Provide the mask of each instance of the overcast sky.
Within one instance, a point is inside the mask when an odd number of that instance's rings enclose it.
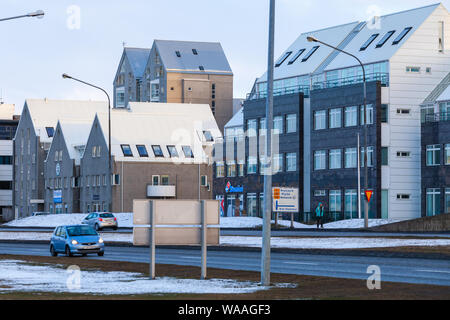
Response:
[[[0,90],[4,103],[16,103],[16,109],[21,109],[26,98],[74,99],[106,100],[101,92],[61,78],[61,73],[67,73],[98,85],[112,92],[112,82],[121,56],[124,42],[128,46],[150,48],[154,39],[201,41],[220,41],[234,73],[234,97],[244,97],[251,88],[255,79],[264,73],[267,63],[268,14],[269,0],[80,0],[33,0],[0,0],[0,18],[14,16],[41,9],[45,11],[44,19],[30,18],[0,22]],[[417,0],[277,0],[276,31],[276,58],[280,55],[301,33],[355,21],[367,20],[374,15],[382,15],[436,3],[437,1]],[[442,0],[443,4],[450,10],[450,0]]]

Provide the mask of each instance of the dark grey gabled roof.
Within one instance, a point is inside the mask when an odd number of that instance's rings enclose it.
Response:
[[[232,74],[232,71],[222,47],[220,43],[214,42],[201,42],[181,41],[159,40],[155,40],[154,45],[161,58],[163,64],[168,72],[210,73],[227,74]],[[193,49],[198,53],[194,54]],[[176,56],[178,51],[180,56]],[[200,70],[201,66],[205,70]]]
[[[144,75],[145,69],[150,53],[151,49],[145,48],[131,48],[128,47],[124,48],[124,53],[127,57],[135,78],[140,78]]]

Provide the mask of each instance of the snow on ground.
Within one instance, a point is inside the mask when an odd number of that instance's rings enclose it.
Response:
[[[250,293],[271,288],[260,286],[255,282],[238,282],[234,280],[215,279],[207,280],[202,280],[167,278],[158,278],[154,280],[150,280],[142,274],[125,272],[82,271],[70,271],[60,266],[46,264],[38,265],[15,260],[0,260],[0,294],[11,291],[34,292],[65,292],[86,294],[107,295],[119,294],[123,295],[136,294],[165,294],[169,293],[202,294],[231,294]],[[276,287],[292,287],[292,284],[277,284]],[[79,282],[76,275],[80,275]]]
[[[61,225],[78,224],[88,215],[86,214],[52,214],[54,215],[28,217],[20,220],[15,220],[5,224],[6,226],[25,227],[56,227]],[[263,220],[257,217],[221,217],[220,222],[220,227],[224,229],[231,228],[256,228],[262,226]],[[345,220],[324,224],[324,229],[359,228],[364,228],[364,219],[354,219],[352,220]],[[133,213],[114,213],[118,220],[119,227],[133,227]],[[396,222],[400,220],[376,219],[369,219],[369,226],[371,227]],[[308,225],[297,222],[294,222],[294,228],[315,228],[315,225]],[[289,220],[278,220],[279,224],[285,227],[290,227],[291,223]]]
[[[345,249],[368,248],[402,247],[411,246],[450,246],[450,240],[444,239],[403,239],[381,238],[352,238],[348,237],[322,238],[301,238],[273,237],[271,240],[271,247],[274,248],[311,249]],[[220,240],[221,246],[229,246],[262,247],[262,237],[222,236],[221,236]]]
[[[403,239],[381,238],[347,237],[320,237],[316,238],[312,237],[308,238],[276,237],[271,237],[271,247],[276,248],[309,249],[343,249],[366,248],[398,247],[413,246],[450,246],[450,239]],[[242,236],[220,236],[220,246],[261,247],[262,237]],[[39,240],[50,241],[51,233],[45,232],[17,232],[12,231],[8,232],[0,232],[0,240]],[[101,233],[102,238],[108,243],[114,242],[133,243],[133,236],[131,233]]]

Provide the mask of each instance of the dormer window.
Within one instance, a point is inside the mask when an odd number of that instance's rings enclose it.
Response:
[[[128,145],[121,145],[121,148],[124,156],[127,157],[133,157],[133,155],[130,145],[126,144]]]
[[[282,57],[276,62],[275,66],[276,68],[282,65],[285,60],[292,54],[292,51],[287,51],[289,52],[284,53]]]
[[[161,145],[152,145],[152,148],[155,155],[155,157],[164,157],[164,155],[160,146]]]
[[[54,128],[52,127],[46,127],[46,131],[49,138],[55,137],[54,136]]]
[[[360,49],[360,51],[363,51],[367,49],[379,35],[380,34],[373,34],[363,45]]]
[[[395,30],[391,31],[390,31],[384,35],[384,36],[377,45],[376,48],[380,48],[383,47],[383,46],[392,36],[395,32]]]

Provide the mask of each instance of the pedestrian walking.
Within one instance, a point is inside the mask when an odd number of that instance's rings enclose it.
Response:
[[[319,229],[319,224],[323,230],[324,227],[323,226],[324,208],[323,204],[320,202],[317,207],[315,211],[316,215],[317,223],[317,229]]]

